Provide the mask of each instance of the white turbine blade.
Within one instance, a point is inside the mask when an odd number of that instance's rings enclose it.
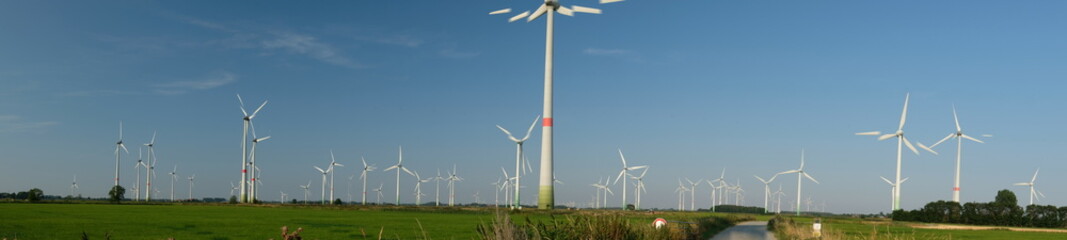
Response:
[[[271,136],[267,136],[265,137],[256,139],[256,142],[261,142],[267,140],[271,138]]]
[[[880,178],[886,182],[891,185],[896,185],[893,182],[885,178],[880,176]]]
[[[644,165],[640,166],[636,166],[627,168],[627,170],[632,170],[630,171],[642,169],[649,167],[647,165]]]
[[[955,105],[953,103],[953,115],[957,132],[961,132],[962,131],[959,123]]]
[[[415,176],[415,174],[405,167],[401,166],[400,169],[404,171],[410,175]]]
[[[926,146],[920,142],[916,142],[920,149],[921,148],[927,151],[936,155],[940,155],[938,153],[929,147]]]
[[[897,135],[896,133],[891,133],[893,134],[886,134],[879,137],[878,140],[879,141],[885,140],[894,137],[898,136]]]
[[[1035,189],[1035,192],[1039,195],[1040,195],[1041,198],[1045,198],[1045,195],[1038,190]]]
[[[994,136],[991,134],[981,134],[982,137],[991,138]]]
[[[506,179],[510,179],[510,178],[506,171],[502,166],[501,169]]]
[[[902,136],[901,137],[905,145],[917,155],[919,154],[918,150],[912,145],[908,139]]]
[[[644,179],[642,178],[644,177],[648,170],[648,168],[645,168],[645,169],[642,173],[638,178],[640,179]]]
[[[541,118],[541,115],[537,115],[537,116],[531,124],[526,134],[522,140],[523,141],[527,140],[530,136],[533,130],[537,123]]]
[[[595,14],[600,14],[603,12],[599,9],[587,7],[584,7],[580,6],[572,5],[572,8],[574,12],[588,13]]]
[[[510,139],[517,142],[519,141],[517,138],[513,137],[512,133],[499,125],[496,125],[496,127],[505,133],[509,138]]]
[[[612,3],[624,1],[625,0],[600,0],[599,3],[602,4]]]
[[[528,17],[527,18],[527,22],[533,21],[535,19],[539,17],[545,13],[548,9],[547,8],[548,5],[546,4],[542,4],[535,12]]]
[[[906,120],[908,104],[910,96],[910,93],[907,93],[906,96],[905,102],[902,113],[900,123],[898,130],[902,130],[905,124]]]
[[[624,156],[622,152],[621,153],[621,149],[618,149],[618,150],[620,157],[621,160],[623,164],[623,167],[626,168],[627,166],[627,164]]]
[[[500,14],[509,13],[511,12],[511,8],[504,8],[506,9],[502,9],[490,12],[489,15],[493,15]]]
[[[526,17],[529,16],[530,12],[531,11],[524,11],[524,12],[512,17],[512,18],[509,19],[509,22],[513,22]]]
[[[313,166],[314,168],[315,169],[321,172],[321,173],[325,173],[327,171],[325,170],[324,170],[316,166]]]
[[[778,173],[779,175],[784,174],[796,173],[800,171],[798,170],[790,170],[786,171]],[[726,184],[724,181],[723,184]]]
[[[361,157],[361,161],[364,167],[364,169],[368,169],[368,164],[366,162],[364,157],[362,155]],[[369,171],[371,170],[366,170]]]
[[[909,178],[905,178],[900,181],[901,184],[907,181],[908,179]]]
[[[397,168],[400,165],[395,165],[391,166],[383,170],[383,172],[385,171],[389,171]]]
[[[814,182],[818,184],[820,184],[820,183],[808,174],[805,172],[801,173],[807,178]]]
[[[614,195],[614,194],[611,190],[610,188],[604,187],[603,189],[605,190],[612,195]]]
[[[941,140],[930,146],[932,147],[930,148],[935,147],[947,140],[957,135],[955,134],[957,133],[950,133],[950,134]]]
[[[876,136],[881,134],[881,132],[879,131],[871,131],[869,132],[865,132],[855,133],[855,135],[866,136]]]
[[[240,104],[240,108],[243,114],[243,116],[248,116],[248,114],[243,107],[243,101],[239,94],[237,94],[237,98],[238,98]]]
[[[617,178],[616,179],[613,184],[617,184],[620,179],[626,174],[626,170],[621,170]]]
[[[961,134],[961,136],[962,138],[977,142],[981,143],[985,143],[982,141],[972,137],[965,134]]]
[[[122,149],[128,154],[129,154],[129,152],[127,148],[126,148],[124,144],[119,144],[119,147],[120,145]]]
[[[568,16],[573,16],[574,12],[574,11],[564,6],[560,6],[555,10],[561,14]]]
[[[684,179],[691,185],[695,185],[695,183],[689,179],[687,178]]]
[[[1036,172],[1035,170],[1035,173],[1031,181],[1030,182],[1032,185],[1036,180],[1036,178],[1038,174],[1040,169],[1039,168]]]
[[[1016,183],[1012,185],[1019,186],[1028,186],[1031,184],[1029,183],[1023,182],[1025,183]]]
[[[758,176],[754,175],[752,175],[756,178],[761,182],[765,183],[765,184],[769,182]]]
[[[262,108],[266,105],[268,101],[266,100],[254,111],[253,111],[252,115],[249,116],[249,119],[254,118]]]

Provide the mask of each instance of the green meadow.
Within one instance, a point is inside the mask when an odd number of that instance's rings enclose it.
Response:
[[[46,203],[38,204],[16,203],[0,203],[0,238],[37,239],[77,239],[84,232],[92,239],[104,239],[105,233],[116,239],[280,239],[281,227],[286,226],[293,230],[303,228],[301,235],[306,239],[440,239],[477,239],[477,225],[492,223],[497,209],[487,208],[384,207],[273,205],[143,204],[123,204],[119,205],[87,203],[83,204]],[[703,212],[626,212],[605,210],[583,211],[557,210],[553,211],[527,211],[510,213],[515,222],[538,221],[583,214],[619,214],[629,221],[639,224],[649,224],[658,217],[681,222],[726,215]]]
[[[1067,239],[1067,233],[1010,231],[1004,228],[992,230],[954,230],[917,228],[910,226],[916,224],[922,225],[922,223],[907,223],[893,222],[886,220],[867,220],[855,218],[845,218],[834,217],[830,218],[822,218],[823,231],[824,235],[823,239],[931,239],[935,240],[942,239],[974,239],[978,240],[1025,239],[1041,240],[1046,239]],[[812,217],[792,217],[799,227],[804,227],[803,231],[809,231],[812,221]]]

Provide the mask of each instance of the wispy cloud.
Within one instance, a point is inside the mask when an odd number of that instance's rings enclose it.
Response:
[[[109,96],[132,95],[139,95],[144,94],[139,92],[116,90],[80,90],[76,91],[68,92],[60,94],[60,96],[73,97],[88,97]]]
[[[235,74],[227,72],[220,72],[201,79],[177,81],[159,84],[155,85],[154,93],[169,95],[175,95],[184,94],[192,91],[212,89],[238,81],[238,76]]]
[[[26,121],[22,120],[20,116],[12,115],[0,115],[0,132],[8,133],[15,132],[22,132],[35,130],[57,125],[60,123],[57,121]]]
[[[332,46],[328,44],[320,42],[314,36],[285,32],[275,34],[275,38],[262,41],[262,46],[267,49],[284,49],[290,52],[305,55],[324,62],[340,66],[352,68],[362,68],[366,67],[342,55]]]

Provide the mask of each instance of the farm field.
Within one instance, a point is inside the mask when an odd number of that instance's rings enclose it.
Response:
[[[896,222],[850,218],[822,218],[824,239],[978,239],[1033,239],[1037,240],[1046,239],[1067,239],[1067,233],[1031,231],[1010,231],[1003,228],[988,226],[979,226],[980,230],[946,229],[938,229],[924,228],[915,226],[926,226],[931,224],[904,222]],[[811,226],[812,218],[808,217],[795,217],[794,220],[798,222],[800,226]],[[877,237],[872,238],[872,234]]]
[[[116,239],[269,239],[278,239],[282,225],[291,229],[304,228],[301,236],[310,239],[378,239],[380,230],[382,239],[473,239],[477,237],[476,229],[479,224],[490,223],[493,219],[495,210],[488,208],[378,207],[333,207],[286,205],[263,205],[259,206],[154,204],[149,205],[131,204],[114,205],[108,204],[62,204],[56,203],[40,204],[0,203],[0,210],[5,217],[0,218],[0,238],[37,239],[71,239],[80,237],[83,231],[92,239],[102,239],[106,232]],[[694,219],[726,215],[703,212],[662,212],[654,214],[646,212],[632,212],[622,215],[626,219],[639,224],[649,223],[657,217],[687,221]],[[577,214],[619,213],[619,211],[571,211],[559,210],[551,213],[536,211],[513,213],[512,218],[517,222],[546,220]]]

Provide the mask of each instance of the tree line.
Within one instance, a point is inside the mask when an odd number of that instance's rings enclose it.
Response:
[[[911,210],[897,210],[892,213],[892,220],[897,221],[910,221],[932,223],[947,223],[977,225],[1010,226],[1025,227],[1058,228],[1067,227],[1067,207],[1058,207],[1051,205],[1029,205],[1024,209],[1018,205],[1016,195],[1009,190],[1000,190],[993,201],[985,203],[972,202],[961,205],[957,202],[943,201],[930,202],[921,209]]]

